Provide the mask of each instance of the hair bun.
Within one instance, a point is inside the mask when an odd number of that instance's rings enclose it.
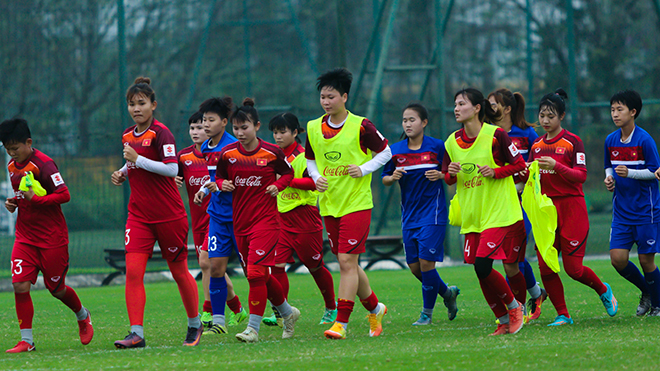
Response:
[[[255,105],[254,99],[248,97],[244,99],[242,103],[243,106],[247,106],[254,107]]]
[[[559,88],[555,90],[555,94],[559,95],[561,98],[565,100],[568,99],[568,96],[564,89],[560,88]]]
[[[151,84],[151,79],[148,77],[137,77],[134,82],[135,85],[143,83],[149,85]]]

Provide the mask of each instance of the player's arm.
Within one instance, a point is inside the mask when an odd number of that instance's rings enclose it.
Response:
[[[375,154],[372,159],[359,166],[353,165],[349,165],[348,169],[350,177],[357,178],[365,176],[374,172],[387,163],[391,159],[392,155],[388,142],[369,120],[363,120],[360,132],[360,142],[362,143]]]
[[[114,185],[118,186],[122,184],[123,182],[127,180],[128,173],[127,169],[127,165],[126,163],[118,170],[114,171],[112,175],[111,176],[111,181]]]
[[[500,152],[500,160],[504,162],[504,166],[491,170],[493,170],[493,179],[502,179],[524,171],[526,170],[526,164],[524,160],[515,145],[511,140],[507,133],[502,129],[497,129],[495,133],[495,137],[500,147],[499,154]]]
[[[318,169],[315,159],[315,155],[313,149],[311,145],[310,140],[306,140],[305,155],[306,160],[307,168],[309,175],[313,180],[316,186],[316,190],[320,192],[325,192],[328,187],[328,183],[326,178],[321,175]]]
[[[388,186],[392,185],[402,178],[406,171],[402,169],[395,168],[393,159],[390,159],[385,165],[382,172],[381,177],[382,175],[382,181],[383,185]]]
[[[15,198],[7,198],[5,202],[5,206],[7,210],[11,213],[15,212],[16,208],[18,207],[18,205]]]
[[[627,177],[638,180],[653,180],[655,177],[654,171],[660,166],[660,160],[658,160],[658,155],[657,148],[655,144],[652,140],[644,140],[642,143],[642,148],[644,156],[646,160],[646,168],[642,169],[627,169]]]
[[[583,143],[580,139],[573,143],[573,160],[572,158],[573,167],[570,167],[559,162],[555,162],[554,170],[563,177],[570,182],[579,183],[584,183],[587,179],[586,156]]]
[[[604,145],[604,165],[605,177],[604,182],[605,186],[608,191],[613,192],[615,188],[615,184],[614,173],[613,165],[611,164],[610,153],[607,141],[610,140],[608,136]]]
[[[176,186],[180,189],[184,184],[184,168],[183,163],[181,159],[181,152],[177,154],[178,172],[176,177],[174,178]]]
[[[284,189],[289,186],[294,177],[294,173],[290,164],[286,160],[283,152],[280,150],[276,152],[276,159],[272,163],[273,168],[276,174],[280,175],[279,179],[270,186],[275,186],[277,192],[271,188],[268,193],[275,196]]]
[[[43,196],[36,196],[32,190],[28,192],[24,192],[24,197],[34,205],[45,206],[60,205],[70,201],[70,194],[58,169],[54,162],[47,162],[41,169],[40,176],[38,180],[42,187],[46,190],[47,194]]]
[[[450,157],[446,151],[445,152],[443,158],[441,167],[445,182],[449,185],[454,185],[457,181],[457,174],[461,171],[460,163],[456,162],[452,162]]]
[[[316,186],[313,179],[309,176],[309,173],[306,168],[303,174],[302,178],[296,178],[294,177],[289,185],[289,187],[290,187],[303,190],[307,190],[312,191],[316,189]]]

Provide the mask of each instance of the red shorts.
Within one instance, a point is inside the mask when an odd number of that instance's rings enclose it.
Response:
[[[584,197],[560,197],[551,199],[557,210],[558,218],[558,222],[555,239],[554,247],[563,254],[579,257],[584,257],[589,229],[589,223],[586,205]]]
[[[163,258],[170,262],[179,261],[184,261],[187,257],[187,245],[188,223],[187,218],[182,218],[177,220],[168,222],[150,224],[130,219],[127,221],[125,235],[125,247],[126,253],[143,253],[147,254],[151,257],[153,253],[153,248],[156,242],[159,244]]]
[[[201,253],[201,251],[207,251],[208,253],[208,234],[207,232],[205,233],[193,233],[193,241],[195,248],[196,253],[198,260]]]
[[[371,209],[351,213],[338,218],[330,216],[325,216],[324,219],[326,229],[332,252],[336,255],[339,253],[348,254],[363,254],[366,250],[365,244],[369,233],[371,218]]]
[[[322,231],[307,233],[297,233],[281,230],[278,243],[276,247],[276,251],[275,264],[294,263],[293,254],[294,250],[302,263],[309,269],[317,268],[323,265]]]
[[[250,265],[271,266],[275,266],[275,250],[280,232],[279,230],[267,230],[265,231],[259,231],[243,236],[235,236],[238,251],[241,263],[245,268]]]
[[[69,259],[68,246],[45,249],[22,243],[15,242],[14,244],[11,256],[11,262],[12,282],[15,283],[28,281],[35,285],[39,271],[43,274],[45,287],[51,292],[57,292],[61,290],[65,287],[65,279],[69,264]]]
[[[524,222],[521,220],[507,227],[493,228],[487,229],[480,233],[469,233],[465,235],[464,258],[465,264],[474,264],[476,257],[493,259],[494,260],[501,260],[505,263],[514,263],[524,261],[526,249],[526,235],[524,227]]]

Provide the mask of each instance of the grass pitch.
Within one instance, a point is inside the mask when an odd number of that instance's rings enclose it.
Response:
[[[486,336],[495,329],[494,317],[484,300],[471,266],[462,266],[440,269],[440,275],[449,285],[458,285],[462,292],[458,300],[460,310],[456,319],[449,323],[441,298],[437,305],[432,326],[413,327],[422,305],[420,285],[408,271],[376,271],[367,273],[379,299],[388,306],[383,335],[377,338],[369,338],[365,311],[358,302],[352,315],[347,341],[333,341],[323,338],[323,332],[330,326],[317,324],[322,314],[322,300],[310,275],[290,275],[290,302],[301,310],[302,316],[296,326],[296,337],[289,340],[281,340],[281,329],[262,326],[259,344],[238,343],[233,335],[244,329],[244,324],[231,328],[228,335],[203,336],[201,346],[190,348],[181,346],[186,332],[185,314],[175,283],[148,284],[145,329],[147,348],[134,350],[115,350],[112,342],[124,338],[129,328],[125,306],[123,286],[77,289],[82,301],[92,312],[95,335],[91,345],[80,345],[74,314],[45,291],[32,292],[35,308],[34,333],[37,351],[15,355],[4,354],[0,359],[0,369],[199,369],[203,368],[297,370],[325,369],[412,370],[507,370],[514,369],[555,370],[603,370],[616,369],[657,370],[660,366],[658,339],[660,318],[639,318],[634,315],[639,298],[633,286],[619,276],[607,261],[586,261],[600,277],[611,285],[619,302],[619,312],[613,319],[607,315],[597,295],[589,288],[572,280],[562,273],[569,310],[575,321],[575,325],[550,328],[546,326],[557,315],[549,301],[545,301],[540,319],[524,327],[519,334],[494,337]],[[15,314],[13,293],[0,293],[0,304],[4,309],[0,314],[1,350],[12,348],[20,338]],[[247,281],[236,277],[234,284],[243,304],[247,305]],[[339,277],[335,274],[335,287]]]

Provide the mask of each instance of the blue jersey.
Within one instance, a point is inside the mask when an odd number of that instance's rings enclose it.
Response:
[[[618,176],[615,171],[613,176],[615,181],[615,188],[613,196],[613,218],[611,222],[630,225],[656,223],[660,222],[660,198],[658,182],[655,178],[648,180],[640,180]],[[604,167],[614,169],[620,165],[624,165],[629,169],[647,169],[653,173],[660,165],[660,161],[656,145],[652,138],[646,131],[636,126],[627,143],[622,143],[620,129],[608,135],[605,141],[604,160]]]
[[[534,142],[538,138],[538,134],[535,131],[533,127],[529,127],[522,129],[517,126],[513,125],[511,129],[508,133],[509,136],[523,158],[527,162],[529,154],[529,150]]]
[[[426,178],[425,172],[429,170],[439,170],[445,152],[444,141],[424,135],[422,146],[418,151],[409,149],[407,139],[391,145],[392,158],[384,167],[382,176],[391,176],[396,168],[407,171],[398,182],[401,190],[402,230],[417,228],[428,225],[446,225],[448,216],[446,204],[443,180],[431,181]]]
[[[211,217],[218,221],[223,223],[232,222],[232,194],[228,192],[211,192],[211,199],[207,211]],[[209,146],[209,140],[206,140],[201,147],[201,151],[206,159],[210,176],[210,180],[214,182],[216,181],[216,168],[219,158],[220,153],[226,145],[236,142],[238,140],[233,136],[225,131],[219,142],[216,146],[212,147]]]

